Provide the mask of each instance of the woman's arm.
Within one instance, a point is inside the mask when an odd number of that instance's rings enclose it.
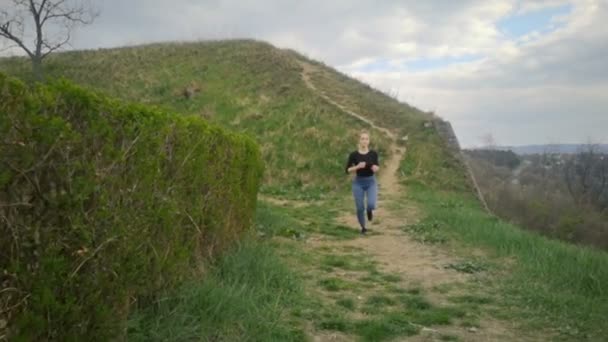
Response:
[[[351,153],[349,156],[345,170],[347,174],[358,170],[364,167],[363,163],[361,163],[357,164],[354,154],[355,153]]]
[[[345,171],[347,174],[351,172],[354,166],[353,166],[355,163],[353,154],[351,153],[348,158],[345,169]]]
[[[350,167],[347,169],[347,173],[350,173],[359,169],[360,169],[359,165],[355,165],[355,166]]]
[[[376,152],[374,152],[372,164],[371,168],[374,173],[378,172],[379,168],[380,170],[378,156]]]

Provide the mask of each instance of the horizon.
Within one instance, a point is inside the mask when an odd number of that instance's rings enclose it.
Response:
[[[89,50],[126,47],[145,44],[233,39],[253,39],[267,42],[279,48],[290,48],[322,62],[424,111],[431,111],[451,122],[463,148],[481,145],[483,135],[492,135],[497,145],[583,144],[590,141],[607,144],[608,109],[608,71],[602,59],[608,49],[602,42],[608,41],[608,31],[602,23],[608,16],[608,3],[600,0],[543,0],[531,1],[495,0],[482,3],[471,0],[457,3],[432,2],[389,2],[371,5],[365,2],[332,4],[316,0],[290,5],[274,0],[254,4],[228,0],[200,4],[187,0],[177,1],[170,5],[157,0],[135,0],[127,4],[114,0],[100,0],[95,5],[101,14],[92,25],[78,28],[73,35],[72,50]],[[7,49],[2,55],[19,55],[19,50]]]

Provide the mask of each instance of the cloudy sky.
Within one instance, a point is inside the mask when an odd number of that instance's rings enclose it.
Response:
[[[74,38],[73,47],[77,49],[120,46],[158,41],[230,38],[253,38],[268,41],[277,46],[293,48],[313,58],[318,59],[424,110],[431,110],[452,122],[463,146],[482,145],[482,137],[491,134],[499,145],[512,145],[554,143],[608,142],[608,0],[332,0],[128,0],[93,0],[101,14],[93,25],[79,30]]]

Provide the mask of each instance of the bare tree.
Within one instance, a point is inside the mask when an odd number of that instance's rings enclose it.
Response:
[[[567,160],[564,167],[564,176],[567,188],[573,199],[578,203],[590,204],[603,211],[608,208],[608,156],[599,152],[597,145],[588,144],[584,149]]]
[[[495,139],[492,133],[487,133],[479,137],[482,143],[482,148],[484,148],[490,150],[494,150],[497,148],[497,144]]]
[[[558,152],[557,148],[558,144],[545,144],[543,147],[543,151],[541,155],[539,161],[538,159],[539,165],[540,175],[543,182],[543,188],[547,188],[547,181],[551,179],[552,172],[548,172],[554,167],[554,159],[556,155],[562,156]]]
[[[4,38],[26,52],[32,63],[34,78],[39,81],[43,79],[42,62],[48,55],[69,43],[73,29],[77,26],[91,24],[98,15],[88,3],[76,0],[2,0],[2,6],[0,10],[0,37]]]

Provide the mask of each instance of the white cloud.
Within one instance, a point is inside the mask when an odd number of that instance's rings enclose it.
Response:
[[[587,136],[599,140],[607,138],[608,124],[606,120],[608,69],[605,58],[608,53],[608,0],[463,0],[455,1],[433,0],[386,0],[379,2],[360,0],[261,0],[257,1],[219,0],[177,0],[170,2],[162,0],[97,0],[102,14],[95,24],[78,31],[74,42],[75,48],[94,48],[156,41],[231,38],[249,37],[268,41],[278,46],[293,48],[336,67],[383,89],[399,90],[401,98],[425,110],[435,110],[440,115],[452,121],[464,145],[475,144],[478,136],[487,132],[494,133],[498,141],[505,144],[542,143],[549,136],[567,141],[585,141]],[[510,38],[497,29],[497,23],[507,16],[524,14],[567,4],[572,4],[572,13],[552,19],[556,29],[549,33],[534,33],[518,38]],[[413,71],[403,67],[406,62],[422,58],[451,58],[463,56],[479,56],[474,62],[452,65],[436,70]],[[378,62],[388,70],[362,72],[364,66]]]
[[[382,89],[398,89],[402,99],[427,110],[433,110],[452,121],[463,145],[475,145],[482,133],[493,133],[499,143],[508,144],[541,143],[549,141],[584,142],[589,139],[606,142],[608,138],[608,91],[608,64],[604,61],[608,51],[608,27],[602,24],[608,19],[608,5],[604,1],[577,1],[566,26],[548,34],[529,41],[509,41],[499,36],[486,46],[493,46],[494,51],[479,49],[487,56],[482,61],[423,72],[410,72],[406,70],[387,72],[356,72],[357,68],[353,66],[343,67],[344,71],[355,75]],[[557,3],[543,2],[537,6],[553,6]]]

